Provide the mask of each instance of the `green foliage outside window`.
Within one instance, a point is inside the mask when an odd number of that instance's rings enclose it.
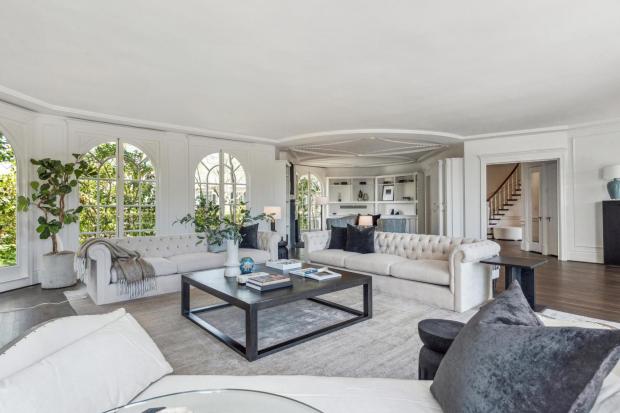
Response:
[[[17,194],[17,170],[16,159],[13,151],[6,138],[0,133],[0,267],[11,266],[15,265],[17,260],[16,251],[16,235],[17,221],[16,216]]]
[[[81,241],[91,237],[155,235],[156,219],[156,179],[154,167],[146,155],[134,146],[127,144],[120,145],[116,142],[102,144],[89,151],[83,158],[95,171],[94,175],[80,181],[80,201],[85,206],[80,216],[80,234]],[[123,171],[119,174],[118,168],[120,161],[119,148],[122,152]],[[122,228],[118,227],[122,221]]]
[[[305,175],[298,179],[296,197],[297,215],[300,231],[306,231],[318,229],[320,224],[320,207],[316,206],[312,201],[314,197],[321,195],[321,186],[320,182],[316,176],[310,174],[310,179]]]

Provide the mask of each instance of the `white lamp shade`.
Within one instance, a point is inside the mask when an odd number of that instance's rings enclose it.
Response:
[[[373,225],[373,221],[372,216],[368,215],[361,215],[359,218],[359,220],[358,225],[363,226],[371,226]]]
[[[281,219],[281,207],[277,206],[265,206],[263,212],[267,215],[271,217],[275,220],[277,220]]]
[[[316,196],[315,198],[314,196],[315,204],[318,205],[324,205],[328,204],[328,197],[326,196]]]
[[[608,180],[612,180],[618,178],[620,178],[620,165],[611,165],[611,166],[604,167],[602,171],[603,179]]]

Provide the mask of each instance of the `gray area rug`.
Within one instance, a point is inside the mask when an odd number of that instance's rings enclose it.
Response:
[[[417,333],[417,322],[427,318],[439,318],[465,321],[475,314],[475,309],[460,314],[411,300],[405,300],[375,292],[373,318],[301,344],[250,363],[193,323],[180,315],[180,292],[111,305],[97,306],[88,298],[71,300],[71,304],[77,314],[98,314],[124,307],[149,333],[177,374],[253,375],[270,374],[392,378],[417,379],[417,363],[419,350],[422,344]],[[259,312],[259,348],[332,324],[350,317],[347,313],[307,301],[303,301]],[[230,307],[206,313],[203,317],[240,342],[244,343],[244,312],[235,308]],[[362,287],[321,296],[324,298],[356,308],[362,309]],[[192,288],[192,307],[218,303],[220,300]]]

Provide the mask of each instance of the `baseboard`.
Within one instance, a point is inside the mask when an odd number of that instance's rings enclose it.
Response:
[[[568,252],[567,257],[569,261],[573,261],[602,264],[604,261],[603,251],[602,248],[592,247],[577,247],[579,248],[574,248]]]

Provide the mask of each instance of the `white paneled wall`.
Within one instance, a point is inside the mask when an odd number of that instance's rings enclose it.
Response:
[[[118,138],[141,149],[150,157],[156,168],[158,183],[157,228],[158,234],[183,233],[191,230],[180,225],[172,225],[173,221],[193,210],[194,170],[199,161],[205,156],[221,149],[234,155],[241,161],[248,177],[250,205],[254,213],[261,213],[264,206],[279,206],[284,210],[286,206],[285,161],[275,160],[275,147],[271,145],[233,141],[99,123],[38,114],[9,105],[0,103],[0,128],[14,146],[19,163],[20,193],[27,191],[29,181],[37,177],[28,159],[48,157],[66,161],[71,159],[71,153],[84,153],[100,143],[112,141]],[[17,268],[0,269],[0,291],[36,283],[40,267],[40,256],[51,249],[51,242],[39,240],[34,231],[34,224],[37,214],[34,210],[26,221],[26,215],[21,215],[20,264]],[[61,235],[65,249],[75,250],[78,246],[78,225],[70,225]],[[285,223],[282,219],[277,226],[278,232],[285,235]],[[77,203],[77,195],[71,201]]]

